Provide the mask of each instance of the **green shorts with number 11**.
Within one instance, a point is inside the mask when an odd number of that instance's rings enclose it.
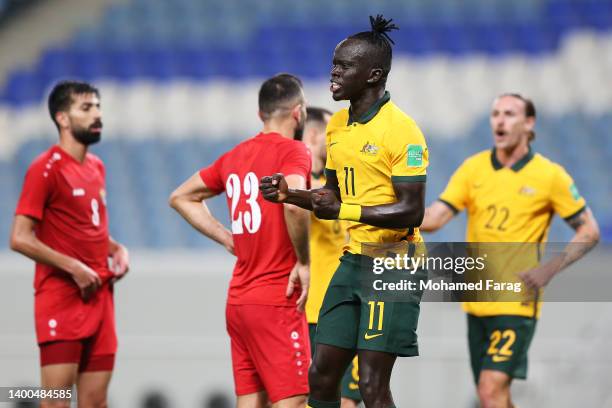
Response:
[[[364,290],[364,284],[371,276],[361,279],[372,272],[372,258],[347,252],[340,259],[340,264],[333,277],[325,295],[319,316],[316,337],[316,343],[326,344],[346,349],[379,351],[404,356],[418,356],[418,350],[416,329],[421,305],[416,301],[385,301],[385,294],[371,290]]]

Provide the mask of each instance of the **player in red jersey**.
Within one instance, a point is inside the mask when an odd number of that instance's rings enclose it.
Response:
[[[65,81],[57,84],[50,94],[48,103],[51,117],[59,131],[59,142],[37,157],[28,168],[15,215],[10,240],[12,249],[36,261],[35,286],[35,320],[37,339],[40,349],[42,387],[50,389],[68,389],[76,383],[79,407],[106,407],[107,392],[113,368],[117,344],[114,319],[113,283],[128,271],[129,258],[127,249],[109,236],[106,206],[105,171],[102,161],[88,151],[89,145],[100,141],[102,127],[99,91],[88,83]],[[69,401],[45,401],[41,407],[69,407]],[[108,264],[108,257],[112,258],[112,268]]]
[[[226,313],[227,330],[230,336],[234,379],[239,408],[265,407],[268,399],[275,407],[304,407],[308,390],[307,382],[310,351],[308,326],[303,312],[308,290],[309,268],[309,212],[291,205],[278,206],[263,199],[259,192],[259,178],[266,174],[283,173],[292,188],[303,188],[309,185],[311,162],[309,152],[304,144],[294,139],[300,139],[306,116],[305,100],[300,79],[288,74],[280,74],[265,81],[259,92],[259,115],[263,123],[263,130],[258,135],[239,144],[207,167],[196,173],[173,192],[169,204],[198,231],[222,245],[237,258],[228,294]],[[202,200],[226,192],[231,222],[231,231],[224,227],[208,210]]]

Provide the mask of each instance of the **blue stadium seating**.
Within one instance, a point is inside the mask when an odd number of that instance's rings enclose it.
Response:
[[[195,1],[132,0],[109,8],[99,22],[76,31],[66,44],[59,44],[44,50],[34,66],[11,72],[0,94],[0,102],[18,109],[40,102],[48,85],[60,78],[74,76],[88,80],[106,79],[121,83],[131,83],[142,79],[165,83],[178,78],[196,82],[223,78],[242,79],[267,76],[279,71],[294,72],[305,78],[326,78],[329,73],[330,50],[348,33],[362,30],[362,14],[381,12],[394,17],[401,30],[393,35],[396,42],[394,52],[419,58],[440,54],[460,57],[478,53],[494,58],[516,52],[534,56],[555,52],[568,32],[581,28],[608,33],[612,27],[612,3],[608,0],[516,0],[510,1],[456,0],[318,0],[293,2],[272,0],[229,0]],[[175,141],[150,138],[145,141],[116,137],[106,140],[94,149],[106,162],[109,180],[108,199],[112,233],[129,245],[159,248],[180,246],[201,247],[213,244],[192,232],[165,204],[170,191],[196,169],[208,164],[238,140],[230,137],[224,142],[195,135],[190,139]],[[560,116],[546,115],[538,119],[538,137],[533,147],[567,168],[602,223],[605,239],[612,241],[612,186],[602,168],[609,168],[612,155],[612,112],[586,118],[580,113]],[[488,118],[482,117],[464,136],[451,139],[428,133],[432,161],[427,194],[428,203],[443,190],[447,179],[466,156],[488,147],[490,132]],[[26,166],[54,140],[42,138],[25,143],[9,160],[0,160],[0,214],[9,214],[14,207]],[[460,219],[441,235],[433,236],[461,240],[464,236]],[[568,239],[572,231],[555,222],[552,235],[558,240]],[[211,202],[211,210],[227,221],[224,198]],[[0,242],[5,242],[11,217],[0,217]]]
[[[165,80],[179,74],[202,80],[213,77],[242,77],[276,72],[288,66],[295,68],[295,72],[306,77],[321,75],[327,63],[329,49],[348,32],[360,30],[354,21],[365,12],[383,11],[395,16],[402,30],[395,34],[398,51],[421,56],[434,52],[463,55],[476,51],[494,56],[516,51],[537,54],[553,52],[566,32],[583,27],[607,32],[612,26],[612,4],[605,0],[563,0],[496,2],[473,0],[460,4],[455,1],[443,0],[401,2],[396,0],[370,2],[365,0],[324,2],[320,1],[291,3],[291,7],[281,7],[270,1],[260,2],[211,1],[207,2],[185,1],[172,2],[134,0],[128,3],[111,6],[98,26],[84,28],[73,36],[72,47],[51,49],[44,53],[34,71],[17,72],[11,76],[2,94],[3,100],[15,105],[39,100],[45,87],[56,77],[74,74],[85,78],[108,77],[126,81],[141,77]],[[179,62],[194,56],[197,61],[193,68]],[[310,64],[296,64],[296,55],[308,60]],[[88,51],[93,58],[79,58],[78,52]],[[200,53],[214,56],[208,64]]]

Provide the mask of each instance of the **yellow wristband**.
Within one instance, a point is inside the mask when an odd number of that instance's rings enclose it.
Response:
[[[340,210],[339,214],[338,219],[344,220],[355,221],[359,221],[361,217],[361,206],[357,204],[351,204],[341,203]]]

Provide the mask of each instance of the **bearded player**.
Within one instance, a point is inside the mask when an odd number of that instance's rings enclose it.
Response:
[[[308,392],[308,369],[310,358],[307,321],[303,312],[308,292],[309,254],[308,239],[309,213],[293,205],[279,206],[265,201],[259,193],[259,177],[272,172],[284,173],[289,184],[297,188],[304,188],[310,184],[311,159],[306,146],[300,141],[306,117],[305,100],[300,79],[288,74],[281,74],[264,81],[259,93],[259,115],[263,123],[263,130],[258,135],[247,140],[223,155],[212,164],[196,173],[173,192],[170,198],[170,205],[198,231],[222,245],[237,258],[228,294],[226,314],[227,329],[230,336],[237,406],[241,408],[265,407],[269,400],[273,407],[299,408],[305,405]],[[208,210],[202,201],[222,193],[226,194],[230,212],[231,230],[226,229]]]
[[[50,115],[59,132],[59,142],[37,157],[28,168],[15,215],[10,240],[11,248],[36,262],[35,287],[35,321],[37,340],[40,350],[41,378],[42,387],[46,389],[69,389],[76,384],[79,407],[106,407],[107,392],[113,369],[117,347],[113,299],[113,284],[128,271],[129,259],[127,249],[109,236],[106,204],[105,169],[101,159],[88,152],[89,146],[100,141],[102,127],[99,91],[88,83],[67,81],[58,83],[51,92],[48,101]],[[70,402],[65,400],[43,401],[41,407],[68,407]],[[109,269],[109,256],[112,260]]]

